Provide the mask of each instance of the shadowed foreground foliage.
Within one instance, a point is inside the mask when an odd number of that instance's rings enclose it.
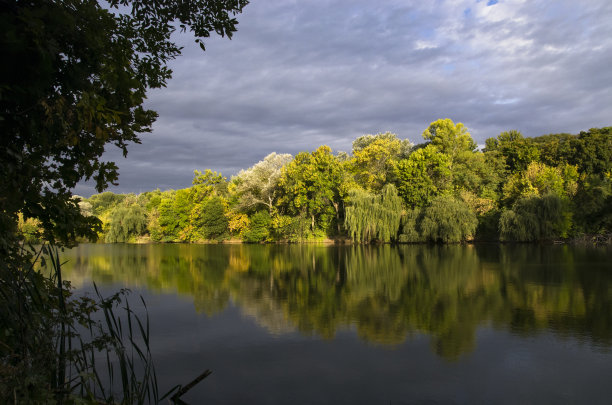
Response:
[[[96,288],[96,297],[74,296],[69,282],[62,279],[62,270],[58,250],[43,247],[24,269],[2,269],[0,289],[3,304],[0,308],[0,328],[3,332],[0,341],[0,399],[2,403],[111,403],[133,404],[156,403],[158,399],[157,383],[149,346],[149,333],[148,316],[143,322],[132,310],[126,298],[130,290],[121,290],[109,297],[103,297]]]
[[[148,326],[135,316],[126,302],[124,318],[115,317],[115,311],[124,300],[125,290],[107,298],[73,297],[68,283],[63,282],[57,251],[37,254],[22,248],[22,241],[35,242],[42,240],[62,246],[73,246],[83,237],[121,243],[154,231],[164,220],[159,212],[152,214],[136,199],[106,195],[97,201],[85,202],[72,195],[72,190],[81,180],[93,180],[99,193],[118,180],[118,168],[114,162],[105,161],[102,157],[109,145],[117,146],[126,157],[128,143],[139,143],[141,134],[149,132],[158,114],[144,107],[148,90],[165,86],[172,73],[167,64],[182,53],[172,34],[177,30],[191,31],[200,47],[204,49],[203,39],[214,33],[231,38],[238,24],[234,16],[246,6],[247,0],[165,1],[141,0],[1,0],[0,5],[0,51],[7,63],[0,64],[0,292],[0,395],[3,403],[157,403],[157,386],[148,348]],[[225,232],[225,223],[216,216],[200,218],[206,237],[217,237]],[[101,212],[101,205],[120,202],[124,205],[112,212]],[[176,234],[189,242],[191,235],[181,228]],[[221,213],[224,207],[219,203],[211,206]]]
[[[0,255],[5,255],[15,247],[12,237],[16,230],[19,212],[27,219],[34,218],[39,221],[46,241],[70,245],[78,236],[95,237],[101,223],[95,217],[84,215],[71,191],[80,180],[92,180],[100,193],[110,184],[116,184],[118,177],[117,165],[102,158],[105,149],[115,145],[126,157],[130,143],[140,143],[141,134],[150,132],[158,113],[144,107],[149,89],[164,87],[173,74],[167,63],[180,55],[182,48],[174,42],[176,29],[193,33],[196,42],[204,49],[203,40],[213,33],[231,38],[237,27],[235,16],[247,5],[247,0],[193,0],[189,1],[117,0],[100,1],[66,0],[1,0],[0,5],[0,47],[4,60],[12,62],[2,64],[0,78],[0,163]]]

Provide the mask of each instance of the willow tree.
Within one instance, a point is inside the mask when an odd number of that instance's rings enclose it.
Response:
[[[352,190],[349,195],[349,204],[346,208],[345,217],[345,222],[351,238],[358,243],[376,240],[383,242],[389,242],[395,239],[400,223],[403,208],[402,204],[402,200],[398,195],[395,186],[390,184],[385,186],[380,194],[374,194],[361,190]]]
[[[137,204],[133,204],[129,206],[122,206],[115,208],[112,212],[110,217],[109,230],[104,240],[108,243],[117,243],[128,242],[133,238],[144,234],[146,230],[147,220],[145,209]]]
[[[423,239],[433,242],[453,243],[467,240],[474,236],[478,223],[476,215],[473,211],[471,211],[466,203],[450,195],[441,195],[432,200],[431,204],[423,210],[422,218],[420,225],[421,235]]]
[[[567,237],[571,226],[571,215],[565,207],[566,203],[560,196],[550,193],[541,197],[533,195],[524,197],[516,201],[510,210],[505,210],[500,217],[500,239],[506,241],[535,241],[553,239]]]

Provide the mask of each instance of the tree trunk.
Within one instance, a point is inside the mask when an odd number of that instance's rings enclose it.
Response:
[[[273,199],[270,195],[268,198],[269,201],[267,205],[268,205],[269,210],[269,214],[272,215],[273,209]]]
[[[338,235],[342,234],[341,233],[341,228],[339,212],[339,203],[335,202],[332,202],[333,205],[336,212],[337,227]]]

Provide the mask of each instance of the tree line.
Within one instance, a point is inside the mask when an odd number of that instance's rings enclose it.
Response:
[[[308,241],[331,239],[349,239],[358,243],[381,242],[436,242],[449,243],[476,240],[535,241],[565,239],[587,234],[608,234],[612,229],[612,127],[596,128],[576,134],[553,134],[529,138],[514,130],[503,132],[496,137],[487,139],[484,148],[479,149],[464,125],[441,118],[431,124],[423,133],[424,142],[416,145],[389,132],[362,136],[353,141],[351,154],[340,152],[334,154],[329,146],[321,146],[313,152],[301,152],[295,155],[272,153],[251,167],[243,170],[229,180],[213,170],[195,171],[192,186],[186,189],[162,191],[156,190],[135,195],[106,192],[79,201],[82,214],[100,219],[99,240],[107,242],[194,242],[238,239],[245,242]],[[35,221],[20,221],[21,230],[32,238],[36,233]]]

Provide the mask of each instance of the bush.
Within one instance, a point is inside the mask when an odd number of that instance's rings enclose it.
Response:
[[[292,242],[296,242],[303,239],[303,235],[309,231],[309,226],[305,217],[301,215],[294,217],[276,214],[271,218],[272,236],[276,240]]]
[[[270,233],[269,228],[271,221],[271,217],[267,211],[259,211],[251,217],[249,226],[243,235],[245,242],[252,243],[256,243],[261,242],[267,240]]]

